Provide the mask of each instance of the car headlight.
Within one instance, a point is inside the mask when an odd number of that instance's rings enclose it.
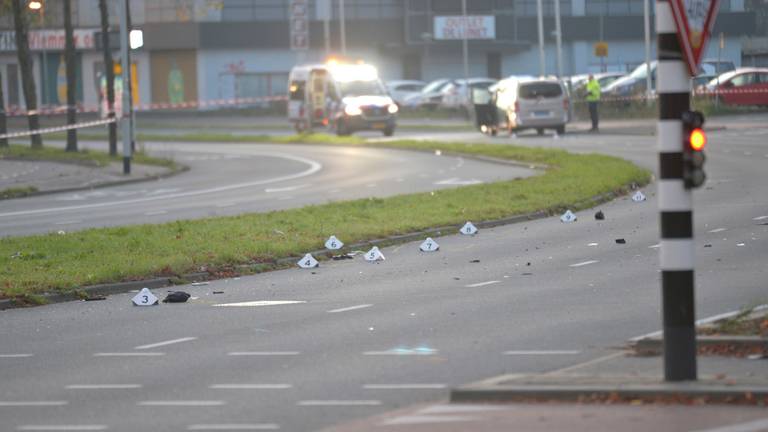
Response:
[[[349,116],[357,116],[362,114],[362,109],[357,105],[347,105],[344,110],[345,114]]]
[[[395,104],[390,104],[387,109],[390,114],[396,114],[399,110],[398,106]]]

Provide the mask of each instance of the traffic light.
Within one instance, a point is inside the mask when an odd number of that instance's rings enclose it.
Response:
[[[686,111],[682,113],[683,133],[683,176],[686,189],[696,188],[702,186],[707,178],[703,168],[706,158],[704,151],[707,138],[702,128],[704,124],[704,117],[699,111]]]

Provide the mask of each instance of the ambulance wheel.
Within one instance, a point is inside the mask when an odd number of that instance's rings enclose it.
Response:
[[[351,134],[346,124],[343,120],[337,120],[336,123],[336,132],[337,136],[347,136]]]
[[[542,128],[537,128],[536,130],[537,134],[541,136],[542,135],[544,134],[544,129]]]
[[[566,130],[566,129],[565,125],[561,125],[563,126],[558,126],[556,129],[556,133],[559,135],[564,135]]]
[[[389,137],[393,136],[395,131],[395,127],[386,127],[383,131],[383,135],[387,137]]]

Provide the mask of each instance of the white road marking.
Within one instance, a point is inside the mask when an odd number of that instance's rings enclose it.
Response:
[[[491,281],[490,281],[478,283],[466,285],[465,287],[470,288],[480,287],[494,284],[499,283],[501,282],[497,280],[493,280]]]
[[[575,350],[521,350],[515,351],[507,351],[502,354],[507,355],[574,355],[579,354],[582,352]]]
[[[301,172],[294,174],[251,182],[234,184],[199,190],[147,197],[125,200],[80,205],[76,206],[54,207],[31,210],[25,210],[12,212],[0,213],[0,217],[9,217],[35,214],[56,213],[67,211],[90,209],[141,203],[152,201],[165,200],[216,193],[285,181],[293,180],[314,174],[322,169],[323,165],[313,160],[291,155],[274,153],[270,153],[269,156],[284,158],[304,163],[311,167]]]
[[[226,355],[233,356],[293,356],[301,354],[299,351],[252,351],[250,352],[230,352]]]
[[[66,401],[0,401],[0,407],[36,407],[59,406],[64,406],[69,403]]]
[[[271,193],[288,192],[297,190],[308,186],[307,184],[303,184],[301,185],[292,186],[277,188],[268,188],[264,190],[267,193]]]
[[[140,350],[150,349],[154,348],[168,345],[191,341],[196,340],[196,337],[183,337],[185,338],[180,338],[161,342],[145,345],[138,346],[133,349]]]
[[[758,221],[768,219],[768,215],[763,215],[765,216],[761,216],[753,218],[754,221]]]
[[[660,244],[656,244],[648,247],[651,249],[656,249],[660,248]]]
[[[726,228],[715,228],[717,229],[709,230],[708,233],[717,233],[721,232],[726,231]]]
[[[420,414],[443,414],[466,413],[501,411],[508,409],[508,407],[503,405],[492,405],[470,404],[447,404],[445,405],[434,405],[423,409],[418,412]]]
[[[223,208],[235,206],[238,203],[234,203],[230,202],[229,203],[225,203],[217,204],[216,207],[219,208]]]
[[[155,211],[149,212],[144,213],[145,216],[150,216],[163,215],[168,213],[167,211],[163,210],[159,211]]]
[[[113,352],[104,352],[102,353],[95,353],[94,356],[97,357],[137,357],[164,356],[166,353],[156,352],[127,352],[123,353]]]
[[[226,404],[226,401],[216,400],[150,400],[146,401],[142,401],[138,402],[137,406],[152,406],[165,407],[169,406],[180,407],[194,407],[217,406],[222,406]]]
[[[208,387],[211,389],[236,390],[270,390],[289,389],[293,387],[291,384],[215,384]]]
[[[394,390],[429,389],[443,389],[447,388],[447,384],[367,384],[362,386],[365,389],[390,389]]]
[[[600,262],[597,260],[591,260],[587,261],[573,264],[572,263],[569,267],[575,268],[593,264]]]
[[[434,182],[433,184],[438,185],[470,185],[481,184],[484,182],[476,179],[466,180],[462,180],[459,178],[451,178]]]
[[[276,305],[299,304],[306,303],[306,301],[251,301],[249,302],[228,303],[220,304],[214,304],[213,307],[247,307],[270,306]]]
[[[623,351],[619,351],[611,354],[571,366],[567,367],[544,373],[544,375],[555,375],[571,371],[607,361],[621,356],[625,356],[627,354]]]
[[[742,310],[736,310],[700,319],[695,322],[695,325],[698,326],[705,325],[717,321],[733,317],[743,312]],[[663,331],[656,331],[631,338],[629,341],[637,341],[643,339],[662,335]],[[768,304],[764,304],[754,307],[752,310],[755,312],[759,312],[764,310],[768,310]]]
[[[715,428],[698,430],[692,432],[754,432],[765,431],[768,427],[768,418],[758,420],[749,422],[736,424]]]
[[[24,425],[17,427],[17,431],[101,431],[108,430],[108,426],[104,425]]]
[[[34,355],[32,354],[0,354],[0,358],[26,358],[31,357]]]
[[[415,349],[391,349],[393,350],[379,351],[371,351],[363,352],[363,355],[370,356],[425,356],[437,354],[438,350],[428,349],[423,350]]]
[[[441,423],[477,421],[480,418],[468,416],[447,416],[443,415],[439,416],[433,415],[411,415],[407,416],[400,416],[380,423],[380,426],[412,425],[417,425]]]
[[[67,225],[80,223],[83,221],[81,220],[68,220],[70,221],[66,221],[56,222],[55,225]]]
[[[139,384],[75,384],[65,386],[66,389],[85,390],[95,389],[93,390],[101,389],[138,389],[143,387]]]
[[[327,313],[337,313],[344,312],[361,309],[370,307],[373,305],[371,304],[363,304],[359,305],[343,308],[331,310],[327,311]]]
[[[377,406],[381,405],[381,401],[377,400],[305,400],[297,402],[297,406]]]
[[[279,430],[280,426],[276,424],[197,424],[188,426],[187,431],[243,431],[266,430]]]

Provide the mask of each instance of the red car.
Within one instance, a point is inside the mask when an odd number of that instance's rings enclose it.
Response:
[[[768,68],[741,68],[725,73],[716,78],[712,79],[706,86],[707,91],[719,98],[724,104],[733,105],[751,105],[768,106]]]

